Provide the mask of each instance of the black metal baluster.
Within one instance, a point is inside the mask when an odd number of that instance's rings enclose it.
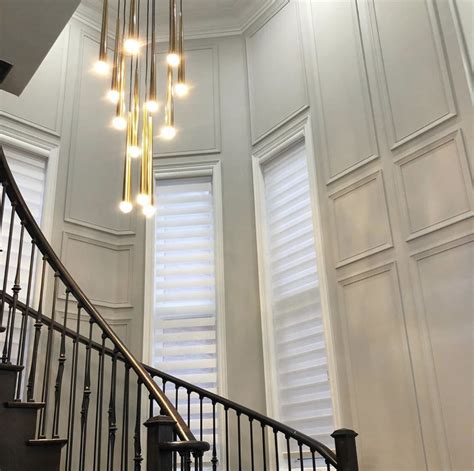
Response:
[[[7,183],[2,183],[2,197],[0,205],[0,240],[1,242],[1,238],[3,223],[4,210],[6,198],[6,189]],[[3,250],[0,246],[0,252],[4,251]],[[0,325],[1,327],[1,323],[0,321]]]
[[[191,425],[191,390],[189,389],[187,389],[187,424],[189,428]]]
[[[106,338],[105,334],[102,334],[101,350],[99,352],[99,362],[97,384],[98,391],[96,405],[95,435],[94,444],[94,455],[93,470],[101,471],[101,452],[102,448],[101,444],[102,440],[102,429],[103,407],[104,370],[105,360],[105,344]]]
[[[217,449],[216,428],[216,402],[212,400],[212,410],[213,418],[212,416],[213,424],[213,435],[212,452],[212,456],[211,460],[212,466],[213,471],[216,471],[217,469],[218,460],[217,455]]]
[[[262,443],[263,463],[263,471],[266,471],[267,467],[266,448],[265,426],[265,424],[261,422]]]
[[[290,444],[290,440],[288,435],[285,436],[286,440],[287,455],[288,469],[290,471],[291,471],[292,468],[291,463],[291,455]]]
[[[43,256],[42,272],[41,279],[40,294],[39,303],[36,320],[34,325],[35,329],[33,345],[32,356],[30,368],[30,372],[27,387],[27,402],[34,402],[34,396],[35,382],[37,363],[39,343],[41,334],[42,322],[42,310],[44,291],[46,268],[47,257]]]
[[[58,360],[58,370],[55,383],[55,394],[53,418],[52,435],[53,438],[59,438],[59,422],[61,399],[62,387],[66,358],[66,333],[68,313],[69,289],[65,289],[65,309],[61,334],[60,349]]]
[[[327,471],[330,471],[330,465],[329,461],[326,460],[325,462],[327,467]]]
[[[279,455],[278,442],[278,438],[277,433],[279,432],[275,429],[273,429],[274,437],[275,456],[276,471],[279,471]]]
[[[175,407],[178,412],[179,406],[179,385],[175,384]],[[177,471],[178,461],[178,454],[177,452],[173,452],[173,471]],[[175,430],[174,435],[174,440],[177,440],[177,435]]]
[[[226,458],[226,471],[229,471],[230,467],[229,458],[229,426],[228,413],[229,409],[228,406],[225,406],[225,438]]]
[[[154,400],[152,394],[149,394],[149,418],[153,417],[154,415]],[[155,380],[155,376],[151,374],[152,380]]]
[[[35,253],[35,241],[31,240],[31,246],[30,259],[26,300],[25,305],[25,309],[22,314],[22,320],[20,330],[20,336],[18,348],[17,365],[22,366],[24,361],[27,330],[29,318],[30,300],[33,281],[33,277]],[[18,375],[17,384],[16,400],[20,401],[21,397],[21,392],[23,371],[20,371]]]
[[[118,351],[115,349],[112,359],[111,384],[109,404],[108,413],[108,437],[107,460],[107,471],[113,471],[114,467],[114,459],[115,441],[117,428],[116,421],[116,383],[117,363],[117,359]]]
[[[237,420],[238,440],[238,467],[239,471],[242,471],[242,462],[241,443],[241,412],[237,411]]]
[[[85,471],[85,465],[87,442],[87,434],[88,416],[91,392],[91,354],[92,336],[94,321],[91,317],[89,323],[89,336],[88,343],[86,347],[86,356],[85,369],[84,384],[83,397],[81,409],[81,428],[80,451],[79,471]]]
[[[70,396],[68,416],[68,429],[67,436],[68,440],[66,446],[66,471],[72,471],[72,461],[74,437],[75,410],[76,398],[77,375],[78,369],[78,352],[80,332],[81,305],[78,305],[77,312],[76,335],[73,341],[72,365],[70,385]]]
[[[11,355],[15,325],[16,312],[17,308],[17,304],[19,293],[21,289],[20,283],[21,265],[22,252],[23,248],[24,226],[23,221],[21,225],[19,245],[16,270],[14,284],[12,288],[13,294],[13,299],[11,309],[11,316],[9,315],[5,340],[4,350],[2,359],[4,363],[11,363]],[[9,332],[8,343],[6,340],[8,333]],[[9,325],[9,331],[8,330],[8,323]]]
[[[200,407],[200,441],[204,440],[203,439],[203,396],[201,395],[199,395]]]
[[[42,390],[41,401],[45,403],[44,407],[40,410],[38,431],[38,435],[40,439],[46,438],[46,424],[49,394],[50,372],[53,347],[53,332],[54,334],[53,323],[55,322],[57,293],[58,285],[58,278],[59,276],[56,272],[54,276],[53,298],[52,302],[51,321],[48,327],[48,331],[45,362]]]
[[[249,418],[250,439],[251,462],[251,470],[254,471],[254,446],[253,427],[253,418]]]
[[[166,394],[166,387],[167,381],[165,380],[164,379],[162,383],[163,387],[163,393]],[[164,410],[161,407],[160,410],[160,415],[166,415]]]
[[[141,471],[141,463],[143,460],[142,456],[141,441],[141,390],[142,384],[140,378],[137,381],[137,394],[136,417],[134,439],[134,471]]]
[[[195,459],[195,471],[202,471],[203,467],[203,452],[194,452],[193,455]]]
[[[0,305],[0,327],[2,327],[4,311],[5,301],[5,297],[7,289],[10,260],[13,235],[14,220],[15,216],[15,211],[16,203],[12,201],[11,206],[11,216],[10,221],[9,234],[7,244],[7,249],[5,263],[3,285],[1,300]],[[3,198],[2,203],[3,203],[5,198]],[[3,212],[3,205],[2,207],[2,214]]]
[[[121,456],[121,471],[128,471],[129,439],[129,385],[130,369],[130,365],[126,364],[125,366],[124,389],[123,419],[122,445]]]
[[[316,461],[315,454],[314,450],[311,450],[312,458],[313,471],[316,471]]]
[[[300,442],[298,443],[299,451],[300,465],[301,471],[304,471],[304,463],[303,454],[302,445]]]

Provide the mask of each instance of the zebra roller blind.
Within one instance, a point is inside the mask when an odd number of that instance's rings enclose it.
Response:
[[[153,366],[189,382],[215,392],[218,388],[218,365],[216,324],[217,320],[215,271],[214,211],[211,177],[159,179],[156,184],[157,213],[155,223],[154,327],[153,338]],[[203,439],[212,442],[212,405],[205,402],[203,420]],[[196,436],[200,437],[200,419],[198,398],[193,398],[190,411],[191,427]],[[187,414],[187,402],[183,401],[181,413],[185,418]]]
[[[266,277],[273,352],[272,366],[276,380],[274,396],[278,405],[279,417],[283,422],[332,447],[330,436],[333,430],[333,411],[323,324],[312,206],[311,202],[307,162],[304,145],[300,144],[262,165],[264,191],[265,273]]]

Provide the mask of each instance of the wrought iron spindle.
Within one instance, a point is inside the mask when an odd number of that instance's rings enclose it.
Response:
[[[279,457],[278,438],[278,431],[275,429],[273,429],[274,439],[275,457],[275,459],[276,471],[279,471]]]
[[[89,323],[89,334],[88,343],[86,347],[86,355],[85,368],[84,383],[83,396],[81,410],[81,426],[80,449],[79,471],[85,471],[85,463],[87,443],[87,435],[88,415],[90,402],[91,390],[91,349],[94,320],[90,318]]]
[[[117,369],[117,359],[118,351],[115,349],[112,359],[111,384],[108,414],[108,437],[107,460],[107,471],[113,471],[114,467],[114,459],[115,441],[117,428],[116,421],[116,391]]]
[[[24,366],[26,339],[29,322],[30,299],[32,290],[35,253],[35,249],[36,245],[34,240],[31,240],[31,246],[30,259],[27,290],[25,308],[22,314],[22,318],[20,330],[20,336],[18,348],[17,365]],[[17,380],[17,387],[15,400],[20,401],[21,399],[21,392],[23,376],[23,370],[20,370]]]
[[[230,466],[229,459],[229,419],[228,415],[229,411],[229,407],[225,405],[224,409],[225,413],[225,441],[226,467],[226,471],[229,471]]]
[[[200,409],[200,441],[204,440],[203,439],[203,396],[201,395],[199,395]]]
[[[96,407],[95,433],[93,459],[93,471],[100,471],[101,467],[101,452],[102,448],[101,444],[102,440],[102,428],[103,406],[104,373],[105,355],[105,346],[106,336],[102,333],[102,339],[101,348],[99,352],[99,362],[97,382],[97,388],[98,392],[97,396]]]
[[[253,427],[253,418],[249,418],[250,439],[250,443],[251,461],[251,470],[254,471],[254,446]]]
[[[241,448],[242,443],[241,438],[241,414],[239,410],[237,413],[237,421],[238,441],[238,467],[239,471],[242,471],[242,452]]]
[[[217,450],[216,429],[216,402],[212,400],[212,410],[213,432],[212,454],[211,462],[213,471],[216,471],[217,469],[218,460],[217,455]]]
[[[302,444],[299,442],[298,441],[299,453],[300,465],[301,471],[304,471],[304,462],[303,453]]]
[[[312,461],[313,471],[316,471],[316,462],[315,451],[313,450],[311,450]],[[326,464],[328,464],[327,462],[326,460]],[[329,470],[329,465],[328,468]]]
[[[80,332],[81,306],[79,303],[77,311],[76,334],[73,341],[72,366],[70,384],[70,395],[68,415],[68,426],[66,450],[66,471],[72,471],[72,461],[74,438],[75,411],[77,378],[78,366],[78,358],[79,350],[78,352]]]
[[[121,452],[121,471],[128,471],[128,462],[129,432],[129,387],[130,367],[127,363],[125,366],[124,389],[123,417],[122,449]]]
[[[141,445],[141,391],[142,383],[139,378],[137,381],[137,388],[136,411],[136,417],[134,439],[134,471],[141,471],[141,462],[143,461]]]
[[[285,438],[286,440],[287,456],[288,470],[291,471],[292,468],[291,463],[291,455],[290,444],[290,440],[288,435],[286,435]]]
[[[34,325],[35,329],[31,363],[30,368],[30,372],[27,387],[27,402],[34,402],[34,395],[36,371],[37,366],[39,342],[40,340],[42,324],[42,311],[44,291],[46,270],[47,257],[43,255],[43,260],[41,277],[40,294],[37,316]]]
[[[265,425],[262,421],[261,423],[261,427],[262,445],[262,452],[263,470],[261,471],[266,471],[267,467],[266,447],[266,434]]]
[[[9,316],[7,324],[7,328],[4,347],[3,355],[2,359],[4,363],[11,363],[11,355],[13,340],[18,297],[21,289],[20,282],[22,252],[23,248],[24,226],[23,222],[21,222],[20,236],[18,253],[16,270],[14,284],[12,288],[13,294],[13,299]],[[8,336],[8,343],[6,340]]]
[[[10,262],[12,243],[16,203],[12,202],[11,205],[11,212],[9,232],[7,244],[7,250],[6,254],[5,263],[2,294],[0,305],[0,327],[2,327],[3,321],[5,303],[5,299],[8,281],[9,268]],[[3,213],[3,207],[2,210]]]
[[[195,459],[195,471],[202,471],[203,469],[203,452],[199,451],[200,452],[194,452],[193,455]]]
[[[3,223],[4,210],[6,198],[6,188],[7,184],[6,183],[2,183],[2,195],[0,205],[0,240],[1,242],[1,238]],[[1,253],[2,249],[0,246],[0,251]],[[0,321],[0,325],[1,327],[1,323]]]
[[[53,298],[52,302],[51,321],[48,327],[48,333],[46,351],[42,391],[41,400],[45,405],[40,411],[39,419],[38,434],[39,438],[42,439],[46,438],[46,422],[49,393],[50,371],[53,346],[53,325],[55,321],[56,302],[58,285],[58,275],[56,272],[54,276]]]
[[[55,389],[54,410],[53,417],[52,438],[59,438],[59,421],[61,401],[62,387],[66,358],[66,333],[68,314],[68,304],[70,291],[66,287],[65,294],[65,309],[61,334],[60,349],[58,360],[58,369],[55,385]]]

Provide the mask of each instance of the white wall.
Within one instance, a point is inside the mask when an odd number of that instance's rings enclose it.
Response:
[[[472,104],[470,96],[472,65],[465,11],[468,2],[315,0],[308,2],[285,2],[247,32],[252,134],[256,154],[305,119],[304,105],[309,105],[313,125],[314,159],[321,221],[336,369],[338,426],[352,427],[360,433],[358,440],[361,469],[459,470],[472,468],[473,412],[472,235]],[[278,70],[269,76],[261,66],[271,59]],[[302,44],[305,60],[299,60],[298,40]]]

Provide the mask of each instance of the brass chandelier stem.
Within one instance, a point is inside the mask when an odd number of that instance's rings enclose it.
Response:
[[[138,35],[137,34],[137,1],[135,0],[130,0],[129,24],[128,37],[131,38],[136,39]]]
[[[185,71],[184,48],[184,39],[183,16],[183,1],[179,0],[179,14],[178,19],[179,17],[178,26],[178,53],[180,58],[180,62],[178,68],[178,75],[177,82],[181,84],[185,84]]]
[[[107,62],[107,40],[108,18],[108,0],[103,0],[103,7],[102,18],[101,31],[100,44],[99,57],[99,61]]]
[[[173,89],[173,70],[171,65],[168,65],[167,70],[167,77],[166,100],[166,108],[165,125],[169,127],[174,127],[174,112]]]
[[[119,69],[118,71],[120,57],[119,56],[119,50],[121,42],[120,33],[120,20],[121,0],[118,0],[118,7],[117,12],[115,34],[114,55],[113,64],[112,77],[111,90],[119,91],[118,83]]]
[[[156,102],[157,100],[156,77],[156,56],[155,52],[156,44],[155,18],[155,0],[152,0],[152,11],[151,15],[152,19],[151,33],[150,56],[150,68],[149,95],[148,100]]]

